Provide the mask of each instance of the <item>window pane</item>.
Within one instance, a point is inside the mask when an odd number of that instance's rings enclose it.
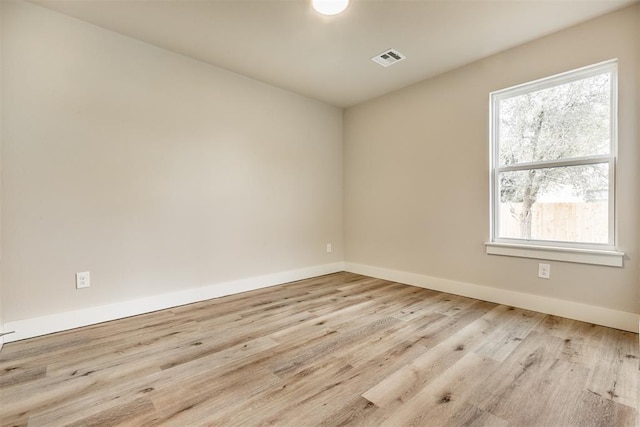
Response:
[[[610,99],[611,77],[609,73],[599,75],[504,99],[499,101],[498,134],[499,161],[501,166],[521,163],[563,159],[594,155],[608,154],[610,150]]]
[[[609,164],[597,164],[505,172],[499,173],[499,196],[498,229],[499,237],[506,238],[605,244],[609,243],[608,208],[608,178]]]

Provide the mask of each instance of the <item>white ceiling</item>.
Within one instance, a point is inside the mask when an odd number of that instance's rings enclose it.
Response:
[[[350,106],[465,64],[633,3],[636,0],[446,0],[440,1],[354,0],[346,13],[331,17],[320,16],[311,9],[309,0],[30,0],[37,4],[172,51],[183,54],[228,70],[342,107]],[[370,57],[392,47],[408,57],[387,69],[370,61]]]

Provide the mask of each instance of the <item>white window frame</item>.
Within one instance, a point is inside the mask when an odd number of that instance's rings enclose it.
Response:
[[[617,250],[616,205],[615,189],[617,146],[617,59],[615,59],[497,91],[490,93],[490,241],[485,243],[487,254],[512,256],[621,267],[623,266],[624,253]],[[499,104],[501,100],[605,73],[610,73],[611,79],[611,119],[610,154],[567,159],[526,163],[504,166],[500,166],[499,157]],[[499,173],[504,172],[545,168],[583,165],[608,164],[609,170],[609,192],[608,196],[609,206],[609,236],[607,244],[585,244],[587,243],[520,239],[499,237],[498,221],[499,209]]]

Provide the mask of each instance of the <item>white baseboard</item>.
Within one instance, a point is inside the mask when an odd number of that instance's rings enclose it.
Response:
[[[16,331],[4,337],[4,342],[10,342],[99,323],[174,307],[182,305],[263,288],[337,272],[344,271],[344,262],[338,262],[330,264],[321,265],[227,282],[144,298],[66,312],[21,320],[6,322],[4,326],[4,331]]]
[[[535,295],[438,278],[395,270],[354,263],[333,263],[243,279],[149,297],[33,318],[8,322],[4,324],[4,332],[16,331],[0,338],[5,343],[123,318],[210,299],[249,291],[342,271],[346,271],[454,294],[545,313],[638,333],[640,314],[627,312]]]
[[[345,271],[425,288],[516,307],[559,316],[623,330],[638,333],[640,314],[627,312],[558,299],[461,282],[383,268],[354,263],[345,262]]]

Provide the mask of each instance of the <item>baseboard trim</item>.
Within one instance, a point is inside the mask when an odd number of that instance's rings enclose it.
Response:
[[[27,319],[7,322],[3,325],[5,331],[16,331],[3,337],[6,343],[109,321],[206,300],[268,287],[328,274],[344,271],[344,262],[338,262],[260,276],[226,282],[133,300]]]
[[[472,284],[401,271],[348,262],[345,262],[345,271],[430,289],[492,302],[559,316],[623,330],[638,333],[639,329],[639,314],[627,312],[558,299]]]
[[[288,271],[253,277],[139,299],[4,323],[4,332],[16,331],[8,335],[0,336],[0,342],[6,343],[151,312],[206,300],[268,287],[342,271],[346,271],[406,284],[536,311],[637,333],[640,328],[640,314],[626,312],[574,302],[439,278],[413,273],[349,262],[338,262]]]

